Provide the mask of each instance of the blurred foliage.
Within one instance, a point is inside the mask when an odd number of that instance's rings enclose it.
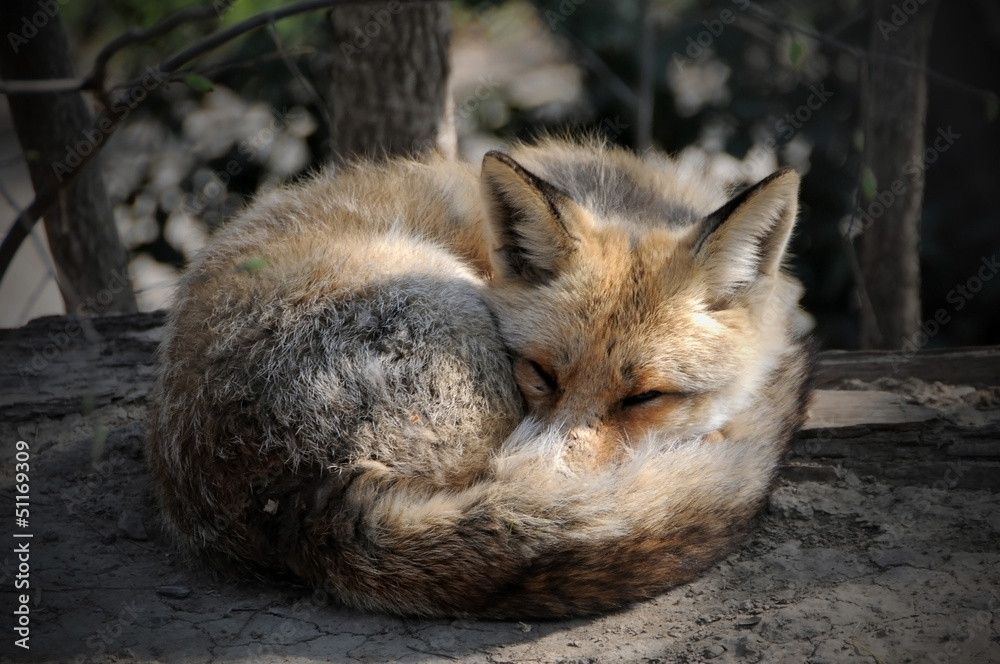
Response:
[[[866,51],[870,27],[869,4],[856,0],[748,3],[744,0],[626,0],[609,4],[590,0],[533,0],[540,20],[568,45],[586,75],[588,114],[569,123],[579,130],[600,131],[624,145],[635,145],[635,108],[589,63],[596,55],[630,90],[639,90],[640,33],[643,21],[656,21],[652,139],[656,146],[673,153],[693,143],[743,159],[760,143],[775,145],[778,163],[794,165],[803,175],[801,219],[793,243],[793,269],[806,285],[805,305],[817,320],[817,332],[824,347],[856,348],[859,300],[851,263],[851,246],[845,238],[859,201],[870,200],[878,185],[863,168],[862,62],[842,48],[811,36],[817,33]],[[957,311],[947,300],[950,289],[975,275],[982,257],[1000,251],[1000,207],[984,181],[998,176],[988,147],[1000,148],[994,97],[985,99],[955,86],[930,81],[928,137],[933,141],[934,127],[961,124],[972,138],[958,145],[928,168],[922,224],[922,296],[925,320],[941,307]],[[974,0],[956,5],[941,3],[931,47],[931,67],[951,78],[995,92],[1000,88],[995,62],[1000,58],[1000,14],[992,0]],[[1000,280],[964,305],[956,321],[928,341],[928,346],[1000,343]],[[522,138],[566,124],[565,119],[549,123],[515,108],[497,135]],[[714,93],[691,106],[688,93],[711,79],[716,82]],[[481,15],[504,3],[462,2],[467,11]],[[829,98],[817,109],[809,109],[810,97],[818,88]],[[622,133],[608,132],[608,120],[621,118]],[[695,67],[695,76],[680,77],[678,71]],[[978,52],[966,54],[971,41]]]
[[[837,62],[842,54],[825,52],[809,37],[759,19],[745,9],[745,1],[701,2],[694,0],[652,0],[646,9],[639,0],[610,3],[573,0],[539,0],[534,3],[541,21],[568,43],[585,69],[589,51],[603,61],[629,89],[639,90],[639,36],[642,20],[656,20],[653,141],[670,153],[699,142],[708,150],[721,149],[742,160],[755,144],[775,140],[778,162],[789,163],[789,143],[794,141],[794,165],[806,174],[802,196],[804,203],[799,230],[792,249],[796,257],[794,269],[807,286],[806,306],[816,317],[824,346],[851,347],[856,345],[856,298],[840,226],[853,207],[860,163],[860,146],[854,143],[854,128],[859,126],[857,65]],[[635,144],[635,109],[600,76],[592,72],[586,79],[589,115],[573,123],[578,131],[598,131],[625,145]],[[794,10],[782,12],[781,18],[806,30],[824,32],[836,25],[843,40],[865,44],[868,24],[855,8],[858,2],[816,2],[797,3]],[[676,85],[671,85],[672,68],[710,71],[714,65],[721,69],[721,90],[694,110],[678,107]],[[540,131],[565,127],[565,118],[547,124],[514,111],[508,124],[497,131],[501,136],[527,138]],[[778,123],[808,102],[812,86],[823,84],[830,98],[796,129]],[[464,3],[471,12],[482,14],[499,3]],[[609,131],[606,119],[620,119],[621,135]]]
[[[496,22],[534,22],[582,74],[581,102],[529,105],[507,85],[468,106],[473,130],[494,139],[527,138],[546,130],[598,131],[627,146],[636,144],[635,91],[640,89],[640,37],[643,21],[655,21],[652,138],[657,147],[673,153],[691,144],[742,159],[765,144],[780,164],[792,164],[804,174],[800,223],[793,245],[794,269],[807,286],[805,305],[815,315],[824,347],[856,348],[858,299],[845,234],[857,205],[881,186],[865,176],[861,161],[863,104],[860,62],[842,48],[812,36],[817,33],[864,50],[869,38],[868,3],[856,0],[749,3],[745,0],[509,0],[463,0],[454,3],[456,31],[474,40],[500,39]],[[927,134],[951,125],[964,137],[928,169],[922,243],[924,316],[929,318],[945,304],[949,290],[974,275],[982,257],[1000,251],[1000,211],[994,191],[997,171],[993,155],[1000,146],[996,101],[931,81]],[[1000,91],[1000,29],[995,0],[939,5],[929,67],[980,89]],[[197,62],[190,71],[237,92],[247,101],[264,101],[279,111],[299,104],[320,118],[320,111],[277,56],[273,37],[264,28],[236,40]],[[133,25],[148,26],[174,10],[199,4],[186,1],[75,0],[61,7],[85,71],[100,46]],[[113,59],[112,75],[122,81],[217,29],[282,4],[274,0],[236,0],[220,20],[186,26],[154,42],[130,48]],[[928,345],[1000,343],[1000,281],[991,282]],[[281,38],[288,49],[313,49],[315,54],[300,51],[293,59],[307,76],[314,76],[316,59],[337,46],[328,43],[319,11],[278,23]],[[206,93],[203,81],[196,77],[183,93],[172,87],[142,110],[177,128],[181,119],[167,108],[184,95],[198,102]],[[253,164],[248,164],[233,190],[246,197],[260,182]],[[322,124],[308,139],[315,167],[324,159],[325,130]],[[482,54],[483,77],[506,64]],[[819,90],[824,100],[817,109],[808,106]],[[230,154],[209,166],[216,170]]]
[[[132,78],[147,66],[162,61],[208,35],[256,15],[289,4],[278,0],[215,0],[211,2],[187,0],[164,0],[157,2],[142,0],[76,0],[60,5],[60,12],[74,42],[79,59],[78,68],[82,71],[89,68],[94,56],[101,47],[115,37],[133,28],[149,28],[171,14],[184,9],[210,6],[217,10],[217,18],[181,26],[151,42],[132,45],[112,59],[111,71],[123,78]],[[232,60],[274,50],[273,41],[264,30],[257,30],[240,39],[221,46],[208,58]],[[314,35],[317,12],[282,19],[275,25],[286,45],[307,43]]]

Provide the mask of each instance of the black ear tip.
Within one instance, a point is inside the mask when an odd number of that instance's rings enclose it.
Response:
[[[497,150],[489,150],[484,154],[484,159],[489,158],[496,158],[504,153]]]
[[[511,157],[505,153],[498,150],[490,150],[483,156],[483,163],[485,164],[489,162],[496,161],[504,164],[508,166],[512,166],[516,164]]]

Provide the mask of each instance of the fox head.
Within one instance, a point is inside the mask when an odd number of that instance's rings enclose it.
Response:
[[[516,379],[530,412],[547,425],[564,430],[572,456],[591,466],[603,465],[653,431],[685,438],[719,431],[734,414],[748,409],[793,341],[800,286],[781,270],[796,215],[799,176],[793,169],[782,169],[713,209],[697,195],[685,196],[669,162],[651,162],[621,153],[606,154],[598,161],[555,160],[547,165],[543,154],[529,160],[532,171],[504,153],[487,153],[481,172],[493,272],[488,293],[513,360]],[[604,188],[599,198],[587,193]]]

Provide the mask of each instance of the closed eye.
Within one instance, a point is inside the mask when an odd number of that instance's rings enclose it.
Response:
[[[545,384],[550,391],[556,391],[558,384],[554,376],[541,367],[538,363],[530,360],[528,360],[528,364],[537,375]]]
[[[622,400],[621,405],[626,408],[632,407],[652,401],[668,393],[654,390],[650,390],[645,392],[629,396]]]

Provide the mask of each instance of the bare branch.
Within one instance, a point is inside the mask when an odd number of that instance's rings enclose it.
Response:
[[[333,128],[333,123],[328,106],[314,87],[303,74],[292,58],[285,46],[275,25],[272,21],[269,25],[269,31],[277,49],[288,69],[303,88],[312,101],[325,124],[328,136],[332,136]]]
[[[14,80],[0,81],[0,94],[8,95],[54,93],[63,92],[74,92],[84,90],[85,77],[70,78],[27,80]]]
[[[0,81],[0,94],[30,94],[94,90],[98,96],[105,96],[104,85],[108,63],[115,54],[127,46],[138,43],[145,43],[165,34],[182,25],[219,16],[214,8],[207,7],[181,10],[171,15],[147,30],[133,28],[115,38],[106,44],[98,54],[90,73],[81,77],[58,79]]]
[[[364,0],[308,0],[251,17],[188,48],[164,62],[152,68],[162,77],[175,73],[185,64],[233,39],[272,22],[299,14],[343,4],[351,4]],[[21,212],[0,246],[0,280],[5,274],[17,251],[34,224],[57,199],[60,189],[70,185],[86,164],[99,153],[104,141],[89,153],[81,156],[80,163],[65,176],[59,186],[39,191],[30,205]],[[141,80],[136,80],[114,87],[126,91],[118,98],[117,103],[107,106],[96,120],[92,128],[106,138],[113,134],[123,117],[110,111],[112,107],[121,108],[122,102],[132,108],[138,103],[131,99],[131,90],[141,84]],[[192,16],[200,16],[205,13],[181,11],[144,32],[148,39],[180,25],[181,19],[192,20]],[[131,37],[127,34],[112,41],[118,43],[117,49],[137,41],[134,32]],[[49,84],[56,83],[63,84],[71,78],[55,81],[17,81],[23,88],[28,83]],[[65,87],[58,90],[32,90],[36,92],[68,91],[81,89]],[[115,49],[104,48],[101,53],[108,51],[104,61],[111,56]],[[431,2],[437,0],[409,0],[409,2]],[[6,84],[6,90],[10,90],[10,80]],[[0,86],[0,92],[5,91],[5,87]]]
[[[356,4],[366,0],[305,0],[305,1],[253,16],[192,46],[157,66],[157,70],[164,75],[172,74],[192,60],[252,30],[291,16],[343,4]],[[433,2],[439,0],[408,0],[407,4],[416,3]],[[140,82],[136,80],[125,85],[135,85]]]
[[[631,110],[635,111],[639,105],[639,98],[629,85],[622,80],[596,53],[573,35],[560,24],[554,26],[552,30],[564,37],[580,59],[582,64],[601,80],[614,95]],[[528,0],[541,21],[546,21],[544,9],[536,0]]]
[[[84,89],[92,89],[107,102],[104,86],[107,70],[107,65],[111,57],[124,48],[132,44],[147,42],[165,34],[182,25],[214,18],[218,18],[219,14],[214,7],[203,7],[180,10],[169,16],[147,30],[131,29],[107,43],[97,55],[91,72],[84,80]]]
[[[846,53],[860,60],[869,61],[882,61],[920,73],[931,79],[981,97],[989,101],[998,99],[993,91],[978,87],[897,56],[882,53],[878,53],[848,44],[830,35],[805,28],[782,18],[753,2],[749,2],[749,10],[760,19],[817,40]],[[855,21],[861,14],[851,18]]]
[[[214,65],[207,66],[193,70],[193,72],[205,77],[209,78],[221,72],[236,69],[252,68],[258,65],[280,59],[284,59],[286,56],[313,55],[318,51],[313,47],[298,47],[296,48],[289,48],[282,52],[275,51],[258,56],[254,58],[222,62]]]
[[[38,193],[30,205],[19,213],[18,217],[0,245],[0,279],[5,274],[20,246],[30,233],[32,226],[57,199],[59,188],[50,188]],[[80,171],[79,166],[63,181],[63,186],[69,186]],[[83,162],[89,162],[89,158],[84,157]],[[95,150],[90,154],[96,154],[99,150]]]

